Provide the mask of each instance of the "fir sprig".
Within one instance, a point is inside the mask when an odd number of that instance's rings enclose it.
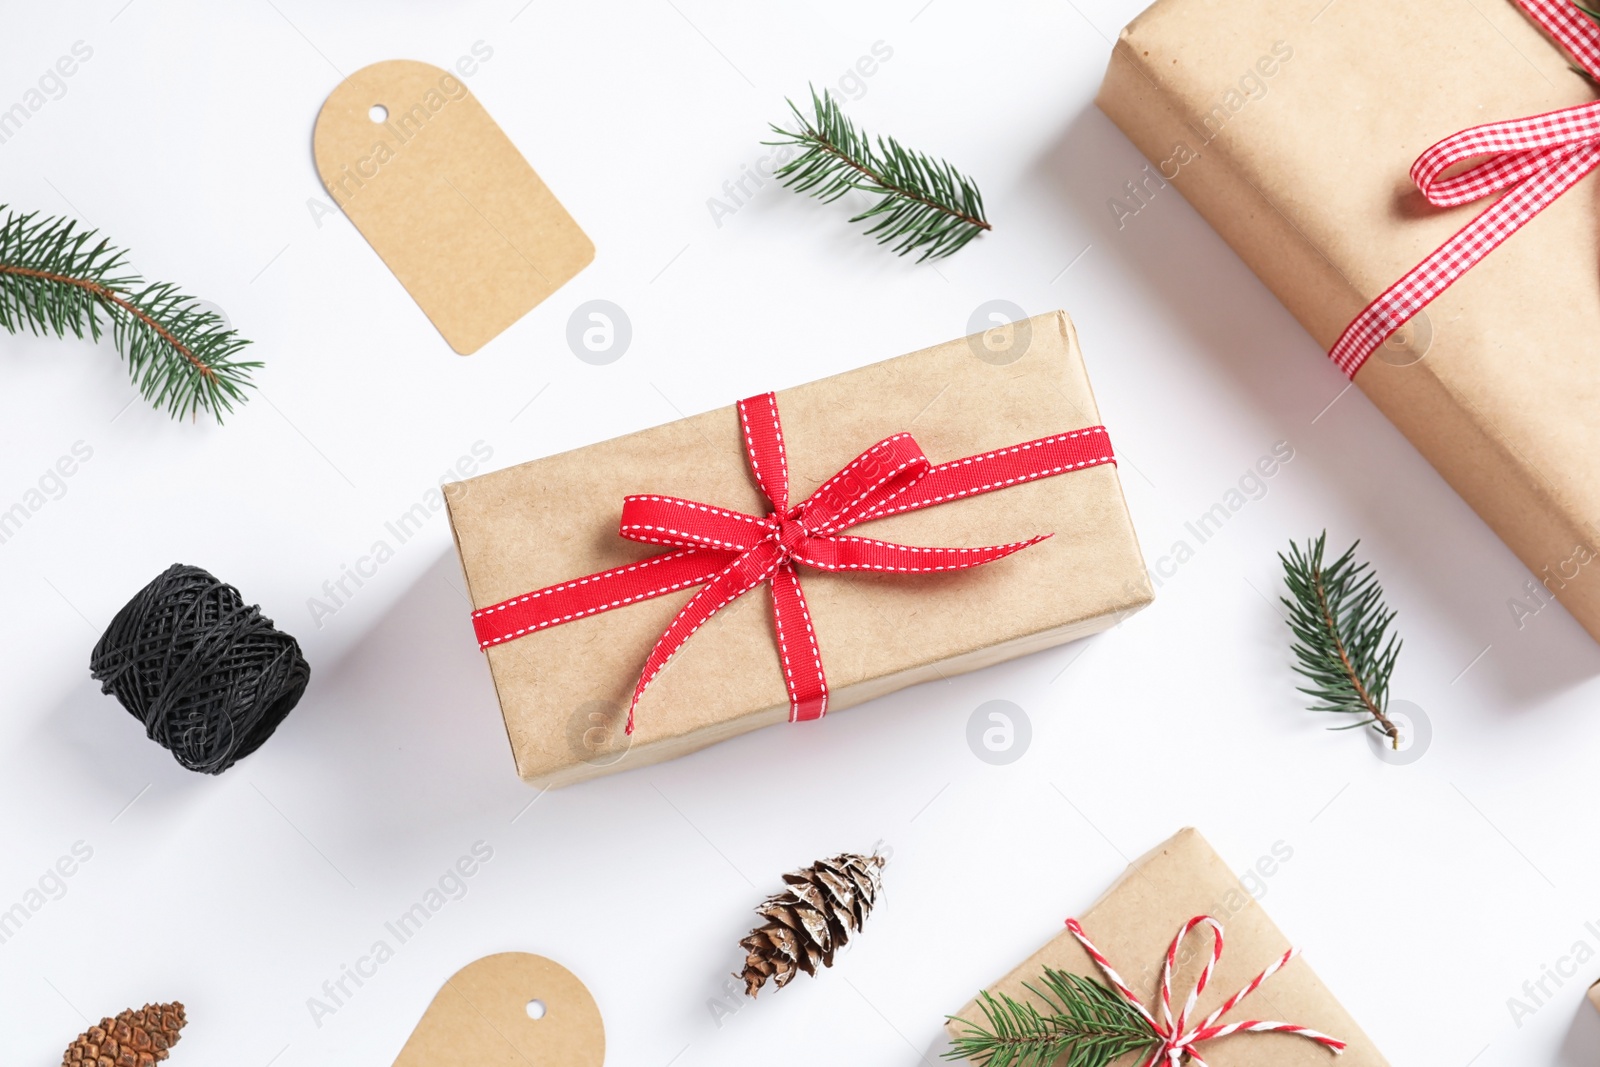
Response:
[[[107,327],[142,397],[178,418],[206,411],[219,419],[251,387],[250,372],[261,364],[235,358],[247,343],[217,314],[170,284],[146,282],[127,267],[126,254],[69,219],[12,213],[0,203],[0,326],[14,333],[26,328],[37,335],[88,337],[98,342]]]
[[[1291,541],[1289,556],[1280,555],[1290,596],[1281,600],[1290,611],[1289,626],[1295,637],[1296,670],[1312,683],[1299,689],[1318,700],[1311,710],[1360,717],[1358,721],[1334,729],[1369,727],[1388,738],[1398,750],[1401,731],[1387,715],[1390,682],[1402,642],[1388,630],[1396,614],[1383,603],[1382,590],[1369,564],[1354,562],[1355,543],[1330,565],[1324,565],[1326,531],[1303,549]]]
[[[1027,983],[1023,986],[1044,1005],[1046,1011],[1004,994],[979,993],[978,1002],[988,1027],[950,1016],[964,1027],[942,1058],[967,1059],[984,1067],[1106,1067],[1131,1052],[1152,1050],[1160,1043],[1147,1021],[1116,993],[1088,978],[1046,967],[1042,979],[1043,989]]]
[[[894,250],[901,255],[921,249],[919,261],[949,256],[992,226],[985,220],[982,197],[974,182],[948,163],[908,149],[891,137],[870,137],[851,122],[828,90],[820,96],[811,90],[813,116],[807,117],[792,101],[788,101],[799,128],[770,127],[784,140],[763,142],[768,145],[797,147],[800,152],[774,172],[784,185],[830,203],[852,190],[861,190],[877,200],[849,221],[873,221],[865,233],[884,245],[895,241]]]

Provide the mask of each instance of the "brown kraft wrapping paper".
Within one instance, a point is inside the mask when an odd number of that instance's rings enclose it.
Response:
[[[1178,929],[1194,916],[1210,915],[1225,926],[1226,950],[1191,1019],[1202,1019],[1292,946],[1199,832],[1188,827],[1136,861],[1090,909],[1076,915],[1090,938],[1159,1020],[1160,967]],[[1220,1021],[1267,1019],[1308,1027],[1349,1043],[1340,1056],[1302,1037],[1281,1033],[1239,1033],[1198,1047],[1211,1067],[1385,1067],[1387,1061],[1300,956],[1293,960]],[[1105,981],[1093,960],[1066,930],[988,991],[1033,1001],[1023,983],[1036,983],[1045,966]],[[1185,942],[1173,983],[1173,997],[1181,1005],[1211,952],[1210,934],[1198,929]],[[982,1025],[982,1013],[975,999],[958,1013],[957,1019]],[[1119,1067],[1138,1067],[1139,1057],[1131,1055],[1117,1061]],[[952,1036],[965,1027],[954,1020],[946,1026]]]
[[[1414,159],[1436,141],[1475,124],[1529,116],[1594,99],[1594,88],[1569,69],[1567,56],[1509,0],[1487,0],[1466,12],[1453,0],[1159,0],[1122,31],[1097,102],[1153,163],[1144,180],[1150,192],[1170,180],[1326,350],[1364,307],[1492,201],[1446,210],[1428,206],[1407,177]],[[1595,638],[1600,639],[1600,566],[1595,566],[1600,494],[1600,215],[1592,177],[1572,189],[1449,288],[1359,370],[1355,382]],[[1403,42],[1404,61],[1374,42]]]
[[[1105,464],[863,524],[849,532],[912,545],[978,546],[1055,535],[1016,555],[969,571],[927,575],[829,574],[802,567],[801,578],[829,681],[833,711],[924,681],[936,680],[1059,644],[1106,628],[1150,602],[1153,595],[1114,465]],[[761,586],[722,610],[690,639],[641,700],[631,745],[621,733],[629,697],[650,649],[693,590],[662,596],[494,645],[486,651],[520,776],[539,785],[559,785],[673,757],[789,717],[771,616],[770,591]],[[735,408],[731,406],[447,486],[451,522],[474,609],[655,554],[656,547],[623,540],[616,527],[627,494],[669,494],[759,515],[768,510],[750,476]],[[935,463],[1101,423],[1070,319],[1057,312],[1017,323],[1012,363],[991,362],[981,339],[959,340],[777,393],[795,499],[800,501],[872,443],[908,430]]]

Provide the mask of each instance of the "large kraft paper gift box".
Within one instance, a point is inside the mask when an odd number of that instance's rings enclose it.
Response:
[[[1593,100],[1595,88],[1570,68],[1568,55],[1511,0],[1247,0],[1159,0],[1123,30],[1097,101],[1153,164],[1140,179],[1146,196],[1171,182],[1327,350],[1359,312],[1494,201],[1492,197],[1445,210],[1428,204],[1407,176],[1414,160],[1434,143],[1477,124],[1518,119]],[[1600,202],[1592,176],[1562,196],[1453,284],[1358,369],[1355,382],[1593,636],[1600,638],[1600,568],[1595,561],[1600,497]]]
[[[1162,966],[1178,929],[1199,915],[1214,918],[1225,928],[1225,949],[1188,1022],[1190,1030],[1289,950],[1291,945],[1235,874],[1196,830],[1185,829],[1134,862],[1094,905],[1076,918],[1100,952],[1158,1021]],[[1387,1061],[1301,956],[1296,956],[1217,1021],[1218,1025],[1247,1020],[1282,1022],[1319,1032],[1347,1045],[1339,1055],[1302,1036],[1278,1032],[1240,1032],[1202,1042],[1194,1047],[1211,1067],[1385,1067]],[[1050,1011],[1026,986],[1038,987],[1045,967],[1106,982],[1096,962],[1070,932],[1063,932],[988,990]],[[1199,927],[1182,942],[1171,984],[1174,1014],[1180,1008],[1212,954],[1208,931]],[[951,1038],[985,1019],[975,999],[946,1025]],[[1140,1067],[1147,1059],[1131,1053],[1116,1061],[1118,1067]]]
[[[830,692],[828,710],[835,711],[919,682],[936,680],[1046,648],[1104,629],[1147,604],[1153,595],[1113,462],[1100,464],[856,525],[847,534],[915,546],[985,546],[1054,535],[1011,556],[968,570],[920,575],[798,570]],[[652,648],[694,591],[673,592],[487,645],[486,653],[520,776],[537,785],[558,785],[670,758],[790,717],[769,589],[760,586],[734,601],[695,631],[639,701],[632,737],[621,730],[632,694]],[[728,407],[447,486],[450,517],[474,611],[649,557],[660,549],[619,537],[619,510],[630,493],[672,496],[758,516],[772,509],[753,482],[739,415]],[[935,465],[1101,424],[1072,323],[1058,312],[1008,327],[999,359],[980,334],[776,393],[793,501],[800,501],[876,442],[907,430]]]

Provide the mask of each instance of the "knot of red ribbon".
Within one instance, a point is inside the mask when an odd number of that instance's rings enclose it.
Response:
[[[1223,926],[1211,916],[1196,916],[1180,927],[1165,956],[1160,994],[1162,1019],[1158,1021],[1092,942],[1077,919],[1069,918],[1065,925],[1097,965],[1115,991],[1148,1023],[1159,1045],[1141,1067],[1179,1067],[1186,1057],[1197,1067],[1207,1067],[1196,1046],[1240,1032],[1278,1032],[1296,1035],[1316,1042],[1337,1055],[1346,1048],[1348,1043],[1303,1026],[1284,1022],[1249,1020],[1220,1024],[1220,1020],[1299,954],[1296,948],[1289,949],[1238,992],[1192,1027],[1189,1021],[1222,956],[1224,944]],[[1209,928],[1213,935],[1213,953],[1181,1008],[1173,1015],[1172,982],[1183,940],[1201,925]]]
[[[1498,246],[1600,164],[1600,100],[1526,118],[1480,125],[1457,133],[1428,148],[1412,166],[1411,178],[1431,205],[1453,208],[1507,189],[1499,201],[1473,219],[1369,305],[1349,325],[1328,354],[1351,378],[1386,339]],[[1600,79],[1600,28],[1567,0],[1515,0],[1589,73]],[[1481,156],[1483,161],[1447,179],[1441,176],[1450,168]]]
[[[671,547],[674,551],[518,596],[473,613],[481,648],[646,599],[700,585],[650,651],[630,702],[627,730],[632,733],[635,709],[644,692],[681,646],[720,609],[761,584],[770,584],[776,637],[793,721],[820,718],[828,708],[828,689],[821,652],[796,570],[799,564],[829,572],[858,571],[922,574],[971,568],[1006,557],[1050,536],[979,548],[915,547],[842,533],[861,523],[1115,460],[1104,427],[1096,426],[934,465],[908,433],[895,434],[864,451],[804,500],[791,506],[789,469],[775,395],[769,393],[740,402],[738,407],[751,473],[772,509],[762,517],[667,495],[635,495],[624,498],[619,533],[629,540]]]

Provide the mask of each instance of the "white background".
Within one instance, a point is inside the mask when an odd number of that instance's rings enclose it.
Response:
[[[1133,858],[1185,824],[1197,825],[1240,872],[1282,842],[1294,855],[1265,882],[1265,905],[1395,1065],[1592,1064],[1600,1052],[1600,1019],[1581,1000],[1599,957],[1517,1024],[1506,1002],[1575,950],[1600,951],[1600,850],[1592,841],[1600,650],[1556,605],[1518,624],[1509,606],[1531,576],[1363,397],[1338,371],[1173,189],[1118,227],[1107,205],[1145,161],[1091,103],[1115,34],[1139,0],[830,3],[765,10],[707,0],[343,4],[100,0],[8,6],[0,42],[0,110],[16,102],[79,40],[94,56],[0,150],[0,200],[81,218],[132,250],[137,268],[216,302],[257,346],[259,392],[224,425],[176,423],[136,398],[110,346],[0,336],[0,510],[18,501],[80,440],[94,455],[0,550],[0,909],[19,901],[77,841],[94,855],[0,952],[0,1037],[6,1063],[49,1063],[87,1021],[148,1000],[182,998],[193,1019],[174,1064],[389,1064],[443,979],[473,958],[509,948],[546,954],[577,972],[600,1002],[614,1066],[936,1062],[943,1017],[1051,937]],[[964,335],[974,308],[994,297],[1075,316],[1143,546],[1152,565],[1279,440],[1296,457],[1161,586],[1154,607],[1097,638],[890,698],[811,726],[771,729],[684,759],[539,797],[515,777],[442,513],[319,627],[307,605],[480,440],[501,467]],[[450,65],[480,39],[494,52],[468,84],[597,243],[594,265],[473,358],[456,357],[344,216],[329,214],[308,150],[315,112],[343,74],[394,56]],[[261,753],[217,779],[186,773],[86,676],[89,649],[118,606],[174,560],[207,566],[299,638],[314,670],[308,696]],[[979,179],[995,230],[938,267],[893,258],[857,234],[843,205],[819,205],[769,183],[718,225],[707,204],[762,155],[763,129],[808,82],[833,86],[879,40],[893,50],[848,106],[858,121],[952,160]],[[1381,763],[1360,733],[1328,733],[1293,688],[1275,552],[1326,527],[1336,548],[1360,536],[1386,587],[1406,642],[1394,687],[1432,720],[1432,747],[1408,767]],[[894,848],[885,902],[837,969],[718,1019],[709,1007],[762,898],[785,869],[882,839]],[[311,999],[479,840],[494,859],[353,997],[316,1025]],[[993,698],[1015,701],[1032,719],[1032,748],[1008,767],[983,764],[965,742],[970,713]],[[568,315],[597,297],[626,309],[634,340],[611,366],[580,363],[565,343]]]

